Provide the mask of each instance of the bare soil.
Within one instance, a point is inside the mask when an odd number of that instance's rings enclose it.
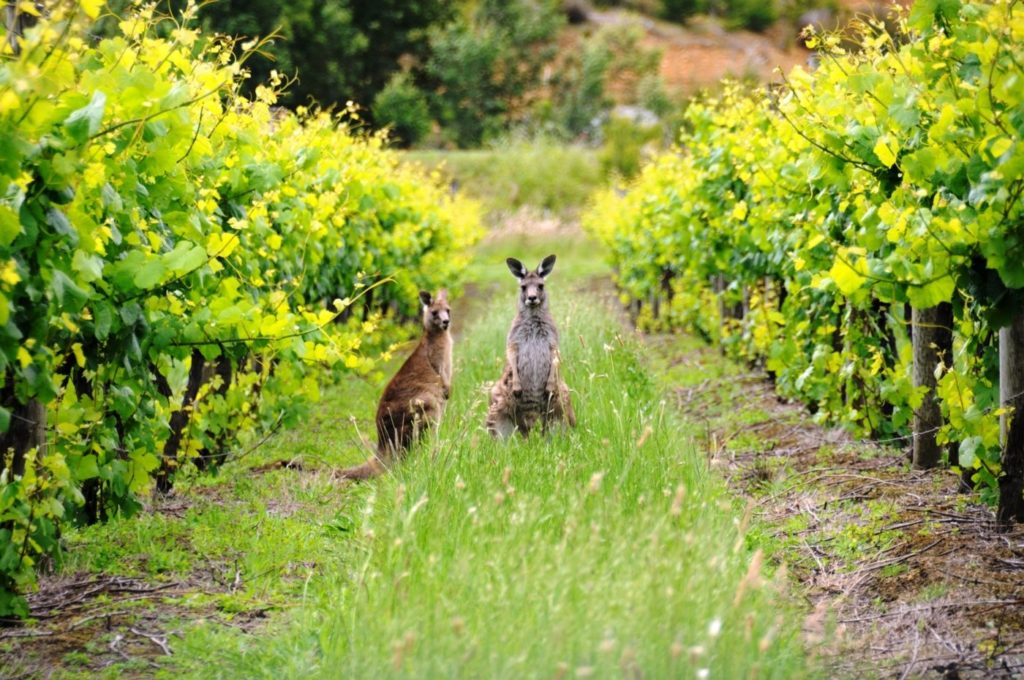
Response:
[[[41,573],[37,590],[27,596],[31,616],[26,621],[0,620],[0,680],[61,677],[94,677],[103,672],[126,678],[149,678],[172,657],[175,645],[185,627],[201,619],[215,619],[222,623],[251,632],[263,626],[272,607],[257,604],[236,608],[219,600],[245,590],[245,580],[236,560],[227,554],[211,557],[197,555],[187,572],[168,578],[119,575],[115,573]],[[143,512],[182,517],[204,496],[218,504],[232,502],[220,487],[197,487],[184,494],[151,499]],[[290,514],[307,510],[299,504],[284,500],[268,504],[267,513]],[[150,557],[139,554],[136,561],[142,564]]]

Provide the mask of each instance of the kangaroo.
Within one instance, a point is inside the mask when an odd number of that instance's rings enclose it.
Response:
[[[509,257],[506,262],[511,272],[519,281],[518,310],[507,336],[505,366],[501,377],[491,390],[486,426],[493,437],[508,438],[515,430],[525,437],[539,420],[545,433],[551,422],[566,421],[570,427],[575,427],[575,416],[571,403],[569,389],[559,376],[559,339],[557,329],[548,308],[544,282],[553,269],[557,256],[551,255],[544,259],[536,271],[530,272],[520,261]]]
[[[343,470],[339,473],[339,478],[358,480],[366,479],[379,475],[389,467],[428,429],[439,425],[451,388],[452,366],[452,340],[449,330],[451,319],[446,290],[440,289],[434,299],[429,292],[421,291],[419,297],[423,307],[422,318],[424,333],[416,348],[387,385],[380,400],[376,414],[377,452],[366,463]]]

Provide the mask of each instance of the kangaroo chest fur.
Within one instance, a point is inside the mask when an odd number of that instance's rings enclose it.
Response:
[[[529,315],[521,317],[520,323],[515,325],[510,334],[509,341],[517,346],[517,370],[522,390],[520,401],[523,406],[535,405],[539,406],[544,403],[545,392],[553,358],[553,352],[558,342],[557,332],[549,316],[546,313],[542,315]]]

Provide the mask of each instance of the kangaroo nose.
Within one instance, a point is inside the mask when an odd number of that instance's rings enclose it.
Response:
[[[529,295],[528,297],[528,301],[532,303],[537,301],[537,296],[535,295]]]
[[[448,319],[444,319],[441,323],[443,329],[447,329],[449,326],[450,322]]]

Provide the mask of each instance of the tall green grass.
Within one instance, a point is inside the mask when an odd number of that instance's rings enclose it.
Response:
[[[702,454],[661,399],[638,345],[592,297],[557,280],[558,268],[549,286],[561,332],[565,378],[574,391],[577,429],[495,443],[483,429],[487,383],[499,374],[514,288],[496,298],[496,310],[468,328],[457,344],[453,396],[438,436],[415,450],[393,473],[358,487],[339,487],[335,492],[356,498],[348,532],[329,531],[344,549],[305,588],[296,607],[253,636],[217,624],[195,625],[175,649],[181,668],[198,677],[299,678],[454,677],[496,678],[571,677],[793,678],[808,674],[798,636],[800,617],[746,540],[744,509],[707,468]]]

